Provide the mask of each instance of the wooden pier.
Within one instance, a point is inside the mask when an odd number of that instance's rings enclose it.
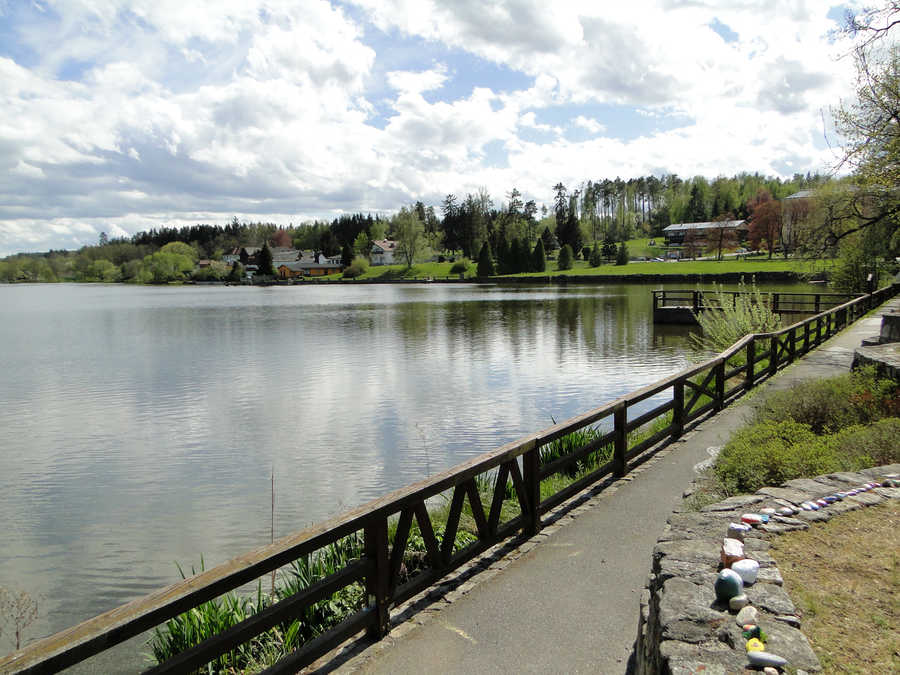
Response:
[[[709,310],[721,310],[724,303],[736,304],[738,296],[753,296],[751,292],[732,291],[669,290],[653,290],[653,322],[661,324],[697,325],[697,314]],[[860,296],[851,294],[774,292],[759,294],[763,302],[767,303],[773,312],[782,315],[812,316],[847,302]]]

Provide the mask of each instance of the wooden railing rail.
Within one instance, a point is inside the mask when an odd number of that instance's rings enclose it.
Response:
[[[825,309],[861,296],[849,294],[825,293],[769,292],[761,292],[761,296],[769,305],[773,312],[788,314],[817,314]],[[747,291],[710,291],[675,289],[667,290],[653,290],[653,310],[664,308],[687,307],[695,313],[721,307],[720,295],[733,305],[738,297],[750,295]]]
[[[352,584],[364,584],[368,601],[359,611],[275,664],[268,672],[293,672],[318,658],[348,638],[364,631],[369,638],[380,639],[390,630],[389,609],[420,592],[457,567],[510,536],[535,534],[542,528],[541,515],[607,475],[621,476],[651,456],[663,443],[676,438],[700,420],[810,350],[877,305],[900,292],[900,284],[893,284],[772,333],[747,335],[721,354],[575,417],[502,446],[428,478],[129,603],[0,658],[0,673],[16,672],[35,673],[56,672],[155,627],[187,611],[350,536],[362,533],[365,554],[335,573],[151,669],[155,673],[190,673],[275,626],[290,624],[308,608]],[[572,468],[596,450],[611,448],[608,460],[553,494],[541,495],[542,481]],[[566,455],[542,463],[541,449],[556,440],[589,426],[600,430],[600,435]],[[414,521],[424,543],[426,568],[401,584],[401,573]],[[437,495],[453,491],[442,538],[438,538],[427,503]],[[466,501],[475,524],[478,540],[459,550],[455,543]],[[666,400],[646,410],[646,402],[662,394]],[[512,514],[502,521],[505,503]]]

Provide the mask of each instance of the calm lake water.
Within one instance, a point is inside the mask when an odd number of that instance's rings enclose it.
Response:
[[[0,285],[0,585],[37,597],[41,613],[27,636],[42,637],[177,580],[176,561],[188,569],[204,558],[207,568],[270,540],[270,472],[276,472],[276,536],[281,536],[605,402],[685,367],[689,356],[684,329],[652,325],[650,286],[628,285],[511,288],[494,286],[424,284],[253,288],[98,285]],[[0,639],[0,654],[11,649],[8,630]]]

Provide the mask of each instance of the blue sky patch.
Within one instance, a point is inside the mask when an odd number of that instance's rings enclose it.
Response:
[[[728,26],[722,22],[716,17],[708,24],[711,29],[722,37],[727,43],[736,42],[739,38],[739,34],[734,31]]]

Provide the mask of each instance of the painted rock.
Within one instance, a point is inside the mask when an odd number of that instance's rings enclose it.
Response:
[[[760,516],[762,523],[768,523],[771,517],[767,514],[761,514]]]
[[[772,515],[776,514],[776,509],[770,507],[766,507],[759,510],[760,514],[768,515]]]
[[[779,675],[779,671],[775,668],[770,666],[766,666],[763,670],[764,675]]]
[[[810,502],[810,506],[812,507],[812,510],[816,511],[821,509],[821,506],[816,502]]]
[[[748,625],[743,626],[743,630],[742,635],[744,639],[748,640],[752,638],[756,638],[762,640],[762,632],[759,626],[750,624],[746,624]]]
[[[778,509],[777,513],[780,515],[785,516],[789,516],[794,515],[795,511],[793,508],[785,507],[781,507],[783,508]]]
[[[828,505],[828,502],[823,499],[817,499],[815,503],[821,507],[824,507]]]
[[[743,583],[740,576],[731,569],[726,568],[720,571],[715,583],[715,591],[717,599],[722,602],[727,602],[732,598],[743,592]]]
[[[748,559],[743,559],[733,563],[731,567],[733,571],[737,572],[746,587],[755,583],[757,579],[760,565],[756,560]]]
[[[732,566],[732,564],[744,558],[743,544],[741,540],[730,538],[724,538],[720,554],[720,558],[723,566],[727,568]]]
[[[733,597],[729,601],[729,607],[732,612],[737,612],[749,604],[749,599],[745,593],[742,593]]]
[[[751,525],[758,525],[763,522],[762,517],[758,514],[750,513],[742,514],[741,519],[742,522]]]
[[[757,624],[758,610],[750,604],[741,609],[738,613],[735,619],[737,625],[742,627],[746,624]]]
[[[768,666],[781,668],[787,664],[787,660],[782,657],[775,654],[764,651],[751,651],[747,653],[748,659],[751,665],[764,667]]]
[[[823,499],[828,505],[837,501],[837,497],[834,495],[830,495],[823,498]]]
[[[813,510],[812,504],[809,502],[804,502],[801,505],[802,510],[811,511]]]
[[[748,525],[743,523],[730,523],[727,532],[727,537],[741,541],[743,541],[746,534],[753,529]]]
[[[765,651],[765,646],[762,641],[757,638],[752,638],[747,641],[746,645],[746,649],[748,652],[753,651]]]

